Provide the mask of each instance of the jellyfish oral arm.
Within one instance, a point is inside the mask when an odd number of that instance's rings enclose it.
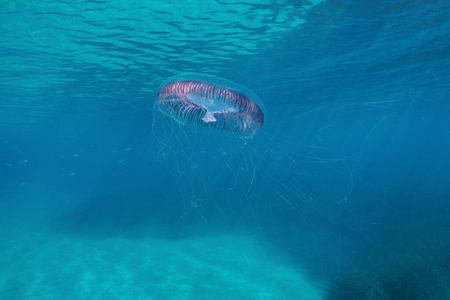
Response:
[[[203,121],[207,123],[212,122],[213,122],[217,121],[212,112],[211,111],[207,111],[205,115],[202,119]]]
[[[206,110],[206,113],[202,120],[207,123],[217,121],[213,113],[233,113],[239,111],[234,107],[230,106],[225,102],[218,101],[218,99],[211,99],[203,97],[200,97],[194,94],[187,94],[186,97],[188,101]]]

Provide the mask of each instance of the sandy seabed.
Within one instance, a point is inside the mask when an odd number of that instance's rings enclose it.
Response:
[[[301,270],[295,267],[285,254],[256,237],[236,235],[226,235],[176,240],[149,238],[93,237],[67,236],[58,234],[48,235],[40,234],[21,238],[0,244],[0,299],[137,299],[301,299],[310,300],[321,299],[321,291],[305,278]]]

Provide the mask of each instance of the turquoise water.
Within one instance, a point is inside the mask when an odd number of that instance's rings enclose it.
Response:
[[[293,1],[289,0],[233,1],[226,0],[154,1],[40,1],[18,0],[0,4],[0,299],[449,299],[450,273],[450,202],[450,103],[450,4],[446,1]],[[265,105],[265,124],[252,139],[209,131],[164,118],[153,110],[156,91],[167,78],[189,72],[212,74],[240,84],[254,92]]]

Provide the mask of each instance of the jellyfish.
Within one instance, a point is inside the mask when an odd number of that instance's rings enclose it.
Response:
[[[269,120],[264,104],[255,93],[236,83],[210,75],[190,73],[168,78],[157,91],[154,104],[152,129],[157,140],[158,151],[157,158],[173,175],[167,179],[167,187],[172,189],[172,204],[181,206],[173,218],[177,228],[192,228],[196,234],[220,230],[249,233],[286,249],[301,262],[312,263],[323,274],[327,273],[325,265],[334,263],[333,257],[338,257],[343,264],[337,267],[346,268],[345,257],[340,257],[340,252],[330,256],[326,249],[350,245],[358,247],[371,238],[368,234],[371,224],[354,213],[355,209],[351,208],[353,194],[366,192],[354,182],[353,172],[360,156],[359,152],[349,156],[343,156],[316,138],[335,126],[335,121],[329,111],[342,110],[349,106],[345,103],[330,107],[326,104],[306,106],[293,105],[288,107],[291,111],[278,110],[290,118],[276,118],[275,112]],[[281,97],[280,91],[274,88],[271,97]],[[370,124],[369,135],[377,125]],[[313,126],[301,132],[302,125]],[[280,131],[280,122],[284,127]]]
[[[296,236],[291,236],[288,231],[282,234],[270,231],[284,222],[291,224],[299,224],[297,231],[305,233],[305,240],[310,242],[312,251],[316,249],[314,241],[316,237],[313,228],[318,219],[325,219],[332,228],[342,227],[335,223],[336,205],[332,206],[321,199],[335,199],[335,191],[319,189],[317,179],[318,166],[333,171],[332,164],[339,160],[325,160],[314,154],[314,149],[300,145],[294,140],[286,140],[272,128],[268,126],[265,106],[255,93],[236,83],[214,76],[195,73],[189,73],[172,77],[164,81],[156,93],[153,111],[154,115],[152,129],[157,141],[158,151],[157,158],[169,171],[173,179],[167,185],[178,189],[180,210],[180,215],[174,216],[175,223],[182,228],[202,226],[212,229],[245,225],[252,231],[264,237],[270,236],[274,239],[281,238],[286,242],[298,243]],[[346,196],[352,192],[353,184],[349,189],[342,187]],[[347,178],[344,174],[342,181],[347,183]],[[321,260],[319,252],[316,256]],[[323,218],[316,218],[317,214]]]

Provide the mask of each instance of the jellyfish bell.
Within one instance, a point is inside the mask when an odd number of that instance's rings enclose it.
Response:
[[[160,112],[184,125],[200,126],[212,129],[218,131],[233,132],[235,135],[243,137],[253,137],[259,130],[263,126],[265,117],[265,109],[263,104],[257,96],[250,90],[234,82],[221,78],[215,76],[195,73],[188,73],[169,78],[162,84],[157,93],[155,104],[155,111]]]

